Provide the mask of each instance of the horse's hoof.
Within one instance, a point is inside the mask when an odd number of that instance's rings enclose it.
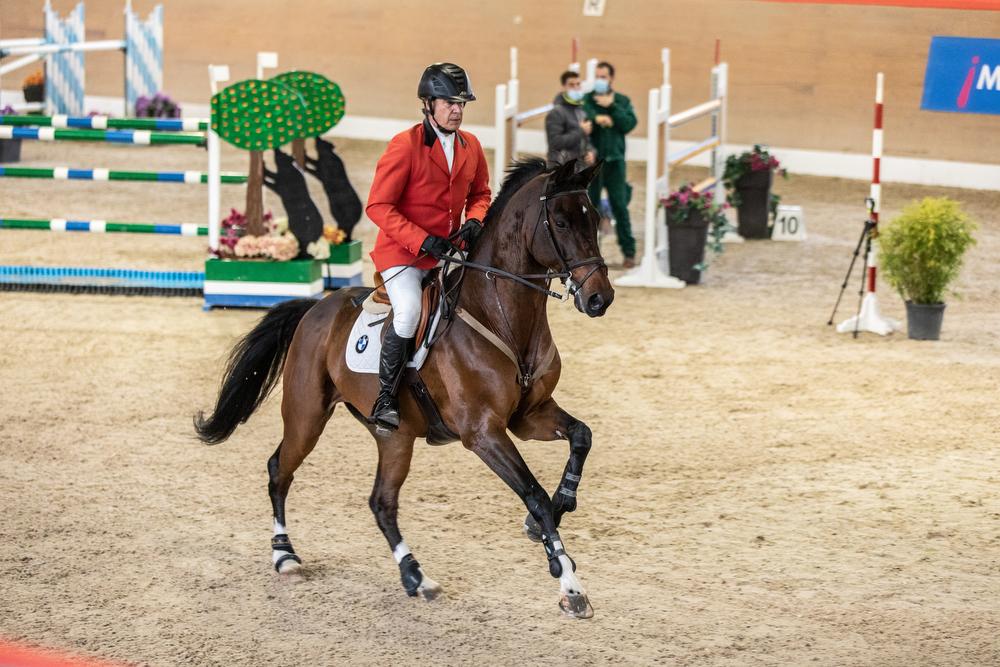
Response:
[[[279,575],[289,576],[300,575],[302,571],[302,567],[301,563],[291,559],[287,559],[278,566],[277,571]]]
[[[420,584],[417,589],[417,595],[426,601],[431,601],[437,598],[443,594],[443,589],[441,585],[424,575]]]
[[[587,619],[593,617],[594,611],[586,594],[573,594],[569,593],[563,594],[559,602],[559,606],[564,615],[572,618],[583,619]]]
[[[538,543],[542,543],[542,534],[540,526],[530,514],[526,518],[523,525],[523,531],[526,537],[533,542]]]

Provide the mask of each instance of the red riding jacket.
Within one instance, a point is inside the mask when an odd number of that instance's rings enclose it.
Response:
[[[487,163],[480,142],[471,134],[458,130],[454,151],[453,166],[450,174],[444,151],[432,127],[425,121],[393,137],[377,165],[366,209],[367,215],[380,229],[371,257],[378,272],[393,266],[410,265],[419,253],[421,245],[429,235],[447,237],[460,227],[463,209],[467,218],[484,219],[491,200]],[[431,269],[438,261],[428,255],[412,264],[420,269]]]

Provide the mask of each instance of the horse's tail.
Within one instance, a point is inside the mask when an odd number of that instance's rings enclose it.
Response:
[[[226,440],[240,423],[244,423],[266,398],[277,383],[284,365],[286,355],[299,322],[318,301],[310,299],[299,299],[284,302],[272,308],[261,320],[233,349],[230,355],[216,405],[210,417],[206,419],[202,411],[194,416],[194,426],[199,438],[206,444],[217,444]]]

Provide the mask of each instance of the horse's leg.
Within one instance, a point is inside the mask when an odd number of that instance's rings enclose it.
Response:
[[[378,430],[377,438],[379,457],[379,463],[372,492],[369,501],[369,505],[378,526],[387,540],[400,570],[401,581],[405,591],[411,597],[419,596],[429,601],[441,594],[442,587],[425,575],[402,538],[397,522],[399,492],[408,474],[413,450],[414,436],[396,431],[383,434]]]
[[[285,504],[294,473],[315,446],[333,412],[334,406],[333,389],[328,377],[320,375],[316,372],[310,373],[312,381],[298,382],[286,372],[282,406],[284,429],[282,441],[268,461],[267,467],[269,478],[268,491],[273,511],[272,563],[279,574],[287,574],[300,569],[301,560],[294,550],[288,535],[285,508]]]
[[[592,433],[588,426],[563,410],[551,398],[526,414],[510,426],[511,431],[521,439],[547,441],[558,439],[568,439],[570,447],[570,453],[559,485],[552,498],[555,527],[559,527],[563,514],[575,511],[577,503],[577,489],[582,477],[583,468],[592,444]],[[542,533],[540,526],[529,512],[525,520],[524,532],[533,541],[540,542]]]
[[[553,504],[547,493],[532,474],[502,425],[478,431],[462,438],[465,446],[475,452],[524,502],[530,514],[542,529],[542,541],[548,561],[550,574],[560,580],[561,594],[559,605],[565,614],[578,618],[589,618],[594,615],[585,590],[575,573],[576,564],[566,553],[556,527]]]

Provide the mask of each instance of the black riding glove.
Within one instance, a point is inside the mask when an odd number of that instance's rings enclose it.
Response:
[[[445,238],[433,235],[429,235],[422,244],[420,250],[422,254],[430,255],[436,259],[440,259],[448,254],[453,248],[452,244]]]
[[[471,251],[483,230],[483,223],[477,219],[467,219],[459,231],[458,238],[464,241],[466,250]]]

